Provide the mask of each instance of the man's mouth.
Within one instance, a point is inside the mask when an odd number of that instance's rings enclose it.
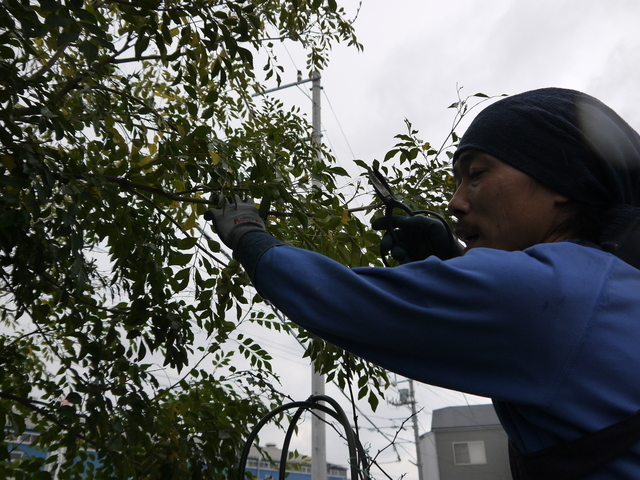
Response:
[[[462,239],[467,245],[474,242],[475,241],[479,238],[479,235],[477,234],[471,234],[463,237]]]
[[[480,235],[476,230],[469,227],[459,226],[455,228],[455,233],[458,238],[465,243],[468,248],[475,242],[479,239]]]

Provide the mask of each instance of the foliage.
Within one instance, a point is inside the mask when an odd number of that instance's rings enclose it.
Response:
[[[379,265],[376,237],[351,205],[371,190],[360,181],[355,196],[348,199],[338,185],[349,176],[322,146],[312,141],[312,130],[302,113],[270,98],[256,105],[251,94],[263,92],[262,80],[273,78],[279,83],[283,71],[270,50],[276,41],[300,42],[308,51],[307,68],[310,74],[325,67],[332,44],[343,41],[359,49],[352,22],[334,0],[222,0],[217,1],[127,0],[8,0],[0,4],[0,415],[6,426],[5,441],[31,427],[43,433],[34,446],[54,453],[46,461],[35,456],[8,463],[11,446],[0,450],[0,477],[49,478],[56,469],[58,478],[226,478],[250,426],[282,399],[269,353],[237,327],[246,322],[297,335],[320,370],[344,388],[355,382],[358,398],[367,398],[374,408],[388,383],[385,372],[309,335],[278,316],[253,292],[243,271],[199,225],[212,195],[233,193],[256,197],[274,235],[292,244],[328,255],[348,266]],[[451,182],[434,150],[416,138],[417,131],[410,128],[380,165],[409,202],[441,206]],[[169,373],[180,378],[168,383],[160,379]],[[366,202],[365,210],[377,207],[377,201]],[[428,163],[413,162],[421,154]]]
[[[409,120],[405,119],[407,132],[396,135],[397,143],[392,149],[388,151],[381,162],[375,159],[371,167],[378,169],[385,175],[397,198],[414,210],[432,210],[451,220],[447,207],[448,201],[456,187],[455,180],[452,175],[450,163],[459,140],[456,132],[461,122],[469,112],[486,101],[494,98],[482,93],[476,93],[462,98],[458,89],[458,100],[448,107],[455,111],[453,123],[449,134],[440,147],[437,147],[418,138],[419,132]],[[369,168],[363,161],[355,160],[357,164],[363,168]]]
[[[199,220],[212,194],[247,193],[262,200],[263,213],[290,217],[291,221],[275,230],[284,240],[293,239],[296,226],[309,227],[298,243],[328,253],[353,265],[372,261],[361,250],[366,241],[357,237],[364,229],[357,220],[344,222],[345,201],[337,191],[336,178],[346,175],[312,139],[310,126],[301,113],[271,99],[255,107],[251,94],[262,91],[253,57],[262,59],[264,77],[280,80],[282,69],[270,52],[275,41],[299,41],[309,53],[307,67],[310,73],[326,66],[331,45],[343,41],[360,49],[350,20],[334,0],[108,1],[7,0],[0,5],[0,282],[2,334],[0,338],[0,414],[6,426],[5,441],[31,427],[43,432],[35,446],[55,453],[46,461],[33,457],[7,463],[10,447],[0,450],[0,477],[34,478],[59,469],[57,478],[183,478],[224,477],[234,462],[247,429],[281,398],[268,353],[252,339],[238,333],[236,319],[244,318],[290,332],[247,287],[248,281],[236,263],[226,258],[217,242],[202,235]],[[159,380],[166,369],[181,377],[168,385]],[[353,372],[384,374],[359,361]],[[239,371],[234,354],[245,357],[250,371]],[[325,365],[336,364],[343,354],[335,349]],[[311,179],[323,189],[309,189]],[[335,374],[346,382],[344,371]]]

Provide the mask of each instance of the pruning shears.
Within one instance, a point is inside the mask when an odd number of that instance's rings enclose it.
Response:
[[[376,169],[369,169],[368,175],[369,180],[377,195],[385,205],[385,217],[387,224],[387,232],[397,244],[397,237],[393,227],[392,221],[393,211],[398,208],[410,216],[421,215],[425,215],[433,217],[442,223],[449,237],[451,247],[453,252],[457,241],[449,225],[444,217],[440,214],[434,211],[428,210],[414,210],[395,198],[388,182],[382,173]],[[385,254],[381,250],[381,255],[384,265],[389,267]]]

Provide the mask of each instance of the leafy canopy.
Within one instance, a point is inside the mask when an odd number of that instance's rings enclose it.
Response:
[[[279,79],[282,69],[270,51],[274,43],[284,40],[302,43],[308,52],[308,71],[324,68],[332,43],[345,41],[359,49],[351,21],[334,0],[174,1],[7,1],[0,4],[0,282],[2,333],[0,337],[0,412],[10,441],[30,426],[41,432],[35,447],[53,452],[48,470],[59,468],[59,478],[72,478],[79,473],[96,478],[148,478],[221,477],[233,462],[248,428],[272,405],[280,402],[268,353],[253,340],[237,332],[237,319],[247,318],[279,330],[291,330],[254,298],[238,265],[224,257],[217,242],[201,235],[198,222],[211,194],[236,192],[262,198],[265,213],[275,204],[280,211],[306,221],[312,194],[327,214],[312,221],[321,225],[341,203],[333,197],[336,176],[344,175],[325,154],[319,162],[306,119],[297,111],[270,99],[257,108],[250,95],[263,89],[256,79],[255,57],[264,60],[264,77]],[[20,478],[48,477],[42,458],[27,457],[17,462],[0,461],[0,476]],[[182,376],[169,386],[160,383],[158,362]],[[233,354],[245,356],[251,371],[238,371]],[[322,183],[323,191],[308,192],[311,177]],[[343,354],[334,350],[326,369]],[[323,235],[336,226],[319,225]],[[0,455],[8,461],[10,445]],[[291,236],[291,226],[278,233]]]
[[[8,0],[0,3],[0,415],[4,422],[6,448],[0,449],[0,477],[47,478],[56,470],[59,478],[226,478],[250,426],[282,399],[269,353],[237,327],[246,322],[298,335],[320,370],[344,388],[356,376],[358,398],[368,398],[374,408],[388,381],[384,372],[301,331],[275,314],[248,286],[248,279],[217,243],[199,228],[211,195],[241,194],[256,197],[274,235],[292,244],[326,254],[348,266],[377,265],[377,240],[350,205],[369,189],[358,183],[355,197],[347,198],[338,185],[348,176],[324,147],[312,141],[312,130],[302,113],[268,97],[257,106],[252,95],[263,92],[265,79],[280,81],[283,69],[271,50],[278,41],[297,42],[306,48],[308,74],[325,68],[332,45],[341,41],[361,50],[351,20],[335,0],[99,0]],[[443,194],[419,195],[444,190],[450,179],[443,169],[412,161],[419,155],[434,156],[411,128],[383,163],[400,156],[400,166],[392,167],[396,186],[415,185],[408,198],[442,205]],[[14,439],[28,427],[42,432],[33,446],[52,453],[48,459],[32,456],[8,463]],[[159,380],[165,368],[181,376],[169,385]],[[238,369],[238,355],[250,368]]]

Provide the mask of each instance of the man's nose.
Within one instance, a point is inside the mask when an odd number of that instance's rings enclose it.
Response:
[[[449,202],[448,207],[448,211],[453,215],[458,218],[459,218],[465,214],[469,211],[469,203],[467,198],[462,187],[458,187],[455,193]]]

